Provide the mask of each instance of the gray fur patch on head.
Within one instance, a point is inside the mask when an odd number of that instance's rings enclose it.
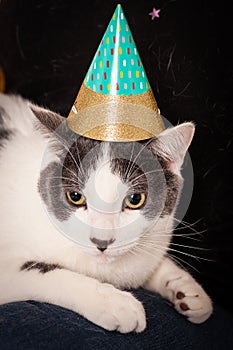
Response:
[[[52,162],[45,169],[41,171],[40,177],[38,183],[38,189],[42,199],[46,205],[47,209],[49,213],[54,215],[55,217],[61,221],[67,220],[71,214],[71,209],[66,200],[66,199],[63,187],[63,183],[61,175],[61,167],[60,163]]]
[[[56,133],[52,141],[52,149],[58,156],[61,162],[53,162],[47,165],[45,169],[41,171],[40,177],[38,183],[38,190],[49,212],[55,216],[58,220],[63,221],[67,220],[73,212],[77,210],[77,207],[68,203],[66,196],[66,192],[77,192],[81,193],[84,186],[92,170],[95,169],[98,159],[101,155],[101,142],[76,135],[76,139],[69,147],[67,144],[66,139],[61,132],[56,132]]]
[[[182,189],[183,181],[182,177],[175,174],[171,171],[168,168],[167,162],[165,160],[158,156],[158,159],[161,165],[164,170],[165,180],[166,178],[167,194],[165,204],[161,217],[163,217],[167,215],[171,215],[171,214],[176,207],[177,206],[180,195]]]
[[[58,220],[63,221],[68,219],[72,213],[77,210],[77,206],[69,204],[66,197],[66,192],[77,192],[82,193],[86,183],[92,171],[96,169],[98,161],[103,155],[104,149],[108,149],[108,155],[110,159],[110,166],[113,174],[118,175],[125,184],[129,187],[128,194],[137,193],[145,193],[146,197],[146,203],[139,209],[145,217],[150,220],[167,215],[171,215],[177,204],[182,185],[182,178],[170,171],[166,160],[151,150],[149,146],[150,141],[136,142],[102,142],[86,138],[73,133],[65,127],[57,129],[53,137],[52,148],[59,158],[61,162],[51,162],[41,173],[38,185],[39,192],[48,209]],[[71,140],[70,145],[67,144],[67,132]]]
[[[182,179],[177,175],[168,170],[166,162],[150,150],[148,146],[150,142],[146,141],[147,142],[129,143],[110,143],[111,151],[111,167],[114,174],[118,174],[124,183],[126,183],[129,187],[129,193],[145,193],[147,198],[146,204],[139,209],[147,219],[151,220],[159,216],[171,215],[177,204],[182,183]]]
[[[77,190],[82,191],[86,182],[90,175],[91,171],[96,169],[98,159],[103,155],[102,151],[101,142],[83,137],[79,136],[75,142],[71,146],[64,159],[63,165],[63,169],[62,173],[65,186],[70,190]]]

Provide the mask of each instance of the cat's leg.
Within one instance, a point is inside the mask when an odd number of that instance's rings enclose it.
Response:
[[[0,271],[0,304],[11,302],[27,300],[34,300],[42,302],[46,302],[62,306],[78,313],[97,325],[109,330],[117,330],[122,333],[125,333],[133,331],[140,332],[144,330],[146,326],[145,312],[141,303],[130,293],[118,290],[110,284],[102,283],[95,279],[62,268],[55,264],[27,262],[13,272],[7,271]]]
[[[203,289],[189,273],[179,267],[173,262],[169,258],[165,258],[161,264],[144,286],[147,289],[157,292],[172,302],[176,310],[187,317],[192,323],[201,323],[208,319],[212,312],[212,303],[210,299]]]

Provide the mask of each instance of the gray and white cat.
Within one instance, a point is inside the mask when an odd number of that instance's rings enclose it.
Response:
[[[72,310],[82,315],[92,322],[108,330],[117,330],[123,333],[134,331],[141,332],[146,328],[146,316],[142,304],[130,293],[123,289],[142,287],[159,293],[173,303],[177,311],[195,323],[204,322],[212,314],[212,304],[210,299],[202,288],[189,273],[179,267],[168,257],[167,253],[173,230],[174,215],[182,186],[182,179],[180,170],[184,157],[193,137],[194,126],[191,122],[167,129],[156,138],[140,142],[102,142],[79,136],[67,128],[65,119],[53,112],[34,105],[19,97],[0,94],[0,178],[1,194],[0,209],[1,221],[0,244],[0,303],[5,303],[32,299],[37,301],[53,303]]]

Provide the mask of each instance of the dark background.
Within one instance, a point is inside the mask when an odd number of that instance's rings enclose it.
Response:
[[[176,245],[172,246],[184,253],[171,253],[202,283],[215,302],[233,312],[233,292],[232,281],[233,255],[233,213],[232,206],[233,190],[232,155],[231,151],[233,134],[231,85],[233,79],[231,50],[232,42],[230,26],[232,10],[224,2],[224,6],[211,1],[182,1],[121,0],[121,2],[150,82],[162,114],[174,125],[188,120],[196,122],[196,134],[190,150],[195,176],[194,190],[191,204],[182,224],[176,234],[185,234],[186,237],[174,236],[173,243],[194,246],[194,248],[187,248]],[[39,104],[60,112],[64,117],[68,113],[101,39],[118,2],[114,0],[71,1],[59,0],[45,0],[29,1],[1,0],[0,5],[0,63],[6,75],[7,92],[20,94]],[[161,9],[160,18],[153,21],[148,14],[155,7]],[[205,259],[198,259],[194,255]]]

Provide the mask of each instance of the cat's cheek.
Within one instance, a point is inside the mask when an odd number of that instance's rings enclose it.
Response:
[[[88,223],[88,214],[84,207],[83,208],[81,207],[76,210],[67,221],[64,225],[64,230],[66,234],[67,237],[68,235],[71,239],[76,241],[76,243],[81,244],[87,247],[91,246],[90,245],[90,226]]]
[[[83,223],[87,225],[88,225],[88,211],[84,208],[86,207],[81,207],[77,209],[74,214],[77,219],[78,220],[79,220]]]
[[[126,209],[121,213],[120,218],[120,225],[123,226],[133,224],[139,220],[141,219],[141,215],[139,210],[134,210]]]
[[[124,239],[129,242],[133,241],[139,237],[146,231],[149,226],[148,222],[139,210],[127,210],[123,212],[122,213],[120,217],[119,224],[120,229],[121,228],[126,228],[121,230],[119,230],[118,235],[122,239]],[[124,237],[121,237],[123,233]]]

